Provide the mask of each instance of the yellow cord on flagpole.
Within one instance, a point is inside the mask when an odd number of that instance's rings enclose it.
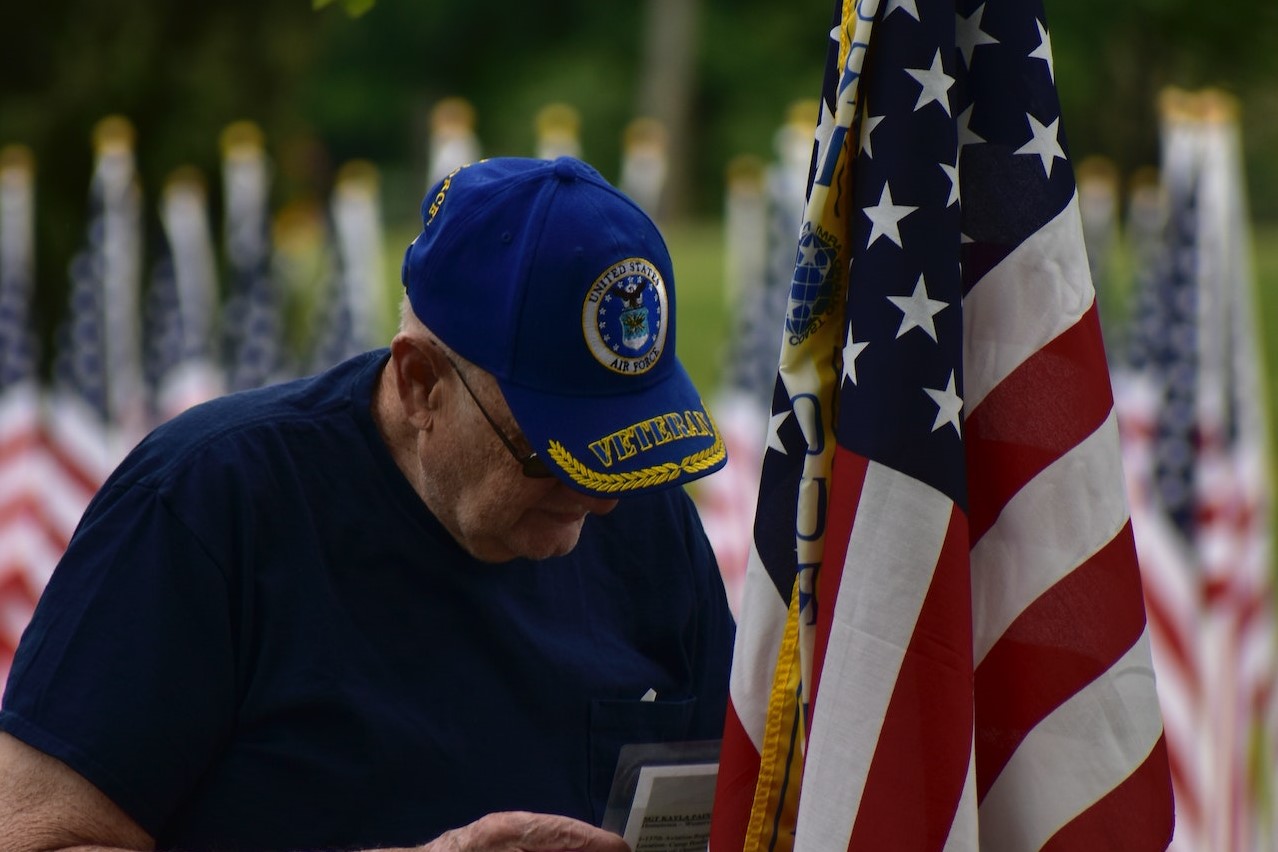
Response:
[[[742,852],[782,852],[793,848],[793,836],[791,827],[795,825],[802,774],[802,745],[807,737],[799,697],[802,681],[799,648],[799,586],[796,578],[780,648],[765,722],[759,774]],[[787,754],[784,763],[776,758],[781,753]],[[779,830],[783,836],[775,836]]]
[[[788,852],[794,848],[808,723],[806,705],[812,677],[812,578],[823,549],[822,483],[828,483],[834,448],[833,402],[840,369],[836,356],[843,344],[845,303],[851,250],[849,211],[837,205],[850,180],[850,167],[859,149],[858,122],[861,67],[880,0],[843,0],[838,53],[837,88],[833,93],[832,114],[824,113],[818,129],[816,175],[809,191],[801,243],[813,254],[828,255],[817,297],[803,308],[811,312],[796,329],[788,326],[780,362],[781,378],[793,398],[797,393],[818,400],[808,422],[801,424],[809,447],[797,496],[796,562],[797,570],[770,693],[760,752],[760,768],[742,852]],[[802,277],[808,291],[813,288],[808,267]]]

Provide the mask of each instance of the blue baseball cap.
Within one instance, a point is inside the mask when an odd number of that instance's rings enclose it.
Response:
[[[726,460],[725,443],[675,352],[675,298],[673,269],[666,245],[651,218],[580,159],[562,157],[552,161],[526,158],[493,158],[459,168],[433,187],[422,204],[423,229],[407,249],[401,276],[415,314],[450,348],[494,376],[523,434],[557,477],[579,491],[607,497],[636,494],[684,484],[721,468]]]

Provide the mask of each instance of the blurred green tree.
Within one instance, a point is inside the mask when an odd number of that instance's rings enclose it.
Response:
[[[636,114],[668,109],[687,159],[680,185],[688,212],[695,216],[719,215],[725,164],[738,153],[772,158],[774,134],[792,101],[817,96],[830,20],[830,0],[688,0],[686,21],[669,21],[672,0],[642,0],[605,4],[584,0],[492,0],[482,5],[456,0],[215,0],[114,0],[47,0],[6,6],[6,48],[0,52],[0,143],[25,142],[38,155],[38,264],[41,322],[50,327],[65,302],[66,263],[83,237],[91,156],[89,130],[105,114],[124,113],[137,127],[139,165],[150,212],[165,175],[186,162],[205,170],[217,205],[218,134],[231,120],[251,119],[263,127],[276,167],[275,192],[281,201],[299,195],[324,196],[335,164],[360,156],[381,166],[388,219],[411,221],[424,186],[428,112],[443,97],[461,95],[474,103],[485,154],[529,154],[534,148],[534,115],[551,100],[570,103],[581,113],[583,154],[609,176],[617,176],[623,129]],[[1157,160],[1156,94],[1163,85],[1220,85],[1241,97],[1254,211],[1278,217],[1278,161],[1263,154],[1278,148],[1278,4],[1253,0],[1215,0],[1209,10],[1188,0],[1047,0],[1065,125],[1074,157],[1106,153],[1126,172]],[[694,36],[692,53],[663,54],[681,34]],[[339,2],[349,14],[313,8]]]
[[[342,5],[351,17],[359,17],[371,9],[375,3],[375,0],[342,0]],[[335,0],[313,0],[313,7],[316,9],[321,9],[332,4]]]
[[[1278,217],[1278,162],[1266,153],[1278,149],[1278,10],[1278,4],[1253,0],[1214,0],[1210,5],[1181,0],[1130,0],[1121,4],[1105,0],[1046,0],[1065,125],[1074,158],[1100,153],[1113,159],[1125,174],[1158,162],[1157,95],[1166,85],[1184,88],[1219,87],[1239,96],[1253,211],[1264,218]]]

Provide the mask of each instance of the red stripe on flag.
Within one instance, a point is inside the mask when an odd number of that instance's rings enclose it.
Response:
[[[18,458],[35,449],[41,442],[42,436],[37,428],[32,427],[13,434],[0,441],[0,464],[6,463]]]
[[[1165,740],[1161,738],[1144,762],[1117,787],[1062,828],[1044,845],[1043,852],[1067,852],[1084,849],[1094,852],[1142,852],[1146,850],[1164,850],[1171,843],[1174,818],[1171,795],[1165,784],[1167,752]]]
[[[760,757],[739,719],[731,701],[729,701],[726,713],[717,783],[708,849],[735,852],[743,849],[760,768]]]
[[[36,495],[26,491],[0,505],[0,532],[25,521],[40,531],[51,550],[59,553],[65,550],[69,542],[68,538],[58,527],[47,511],[47,504]]]
[[[883,721],[849,843],[848,850],[941,849],[945,844],[961,797],[971,755],[972,707],[972,662],[971,601],[966,521],[957,507],[952,510],[945,539]]]
[[[1186,680],[1195,694],[1199,692],[1201,685],[1198,671],[1189,648],[1190,637],[1186,636],[1178,627],[1178,621],[1169,610],[1168,605],[1158,591],[1158,581],[1149,582],[1148,577],[1144,587],[1144,600],[1151,631],[1151,637],[1162,653],[1175,662],[1182,675]]]
[[[1134,542],[1129,521],[1108,544],[1050,588],[1019,615],[988,653],[975,672],[977,800],[982,800],[1028,732],[1065,701],[1108,670],[1141,636],[1144,626],[1140,579],[1134,555]]]
[[[869,463],[868,459],[849,451],[840,445],[836,445],[831,472],[831,485],[825,535],[825,547],[816,583],[815,599],[817,608],[810,693],[810,706],[815,706],[837,599],[842,580],[844,564],[854,519],[857,511]]]
[[[1196,785],[1199,774],[1186,766],[1181,752],[1175,748],[1164,747],[1168,755],[1168,764],[1174,792],[1175,808],[1181,822],[1192,826],[1201,827],[1204,822],[1203,806]]]
[[[1094,432],[1109,415],[1113,404],[1095,302],[1077,323],[1029,357],[988,394],[967,417],[964,428],[969,471],[980,472],[969,480],[969,516],[971,541],[979,541],[1013,495],[1041,471]]]
[[[0,680],[6,674],[12,663],[19,639],[39,599],[40,590],[34,587],[24,565],[6,566],[0,567],[0,613],[4,616],[0,621]],[[21,623],[17,623],[18,618],[22,618]]]
[[[78,488],[83,492],[86,504],[102,485],[101,479],[87,468],[73,454],[69,452],[57,440],[51,440],[46,443],[50,455]]]

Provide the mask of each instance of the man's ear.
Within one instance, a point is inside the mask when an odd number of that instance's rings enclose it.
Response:
[[[440,400],[438,389],[441,377],[450,368],[439,347],[418,336],[401,333],[394,337],[390,344],[391,354],[390,366],[393,371],[398,394],[406,419],[418,432],[428,428],[438,411]]]

